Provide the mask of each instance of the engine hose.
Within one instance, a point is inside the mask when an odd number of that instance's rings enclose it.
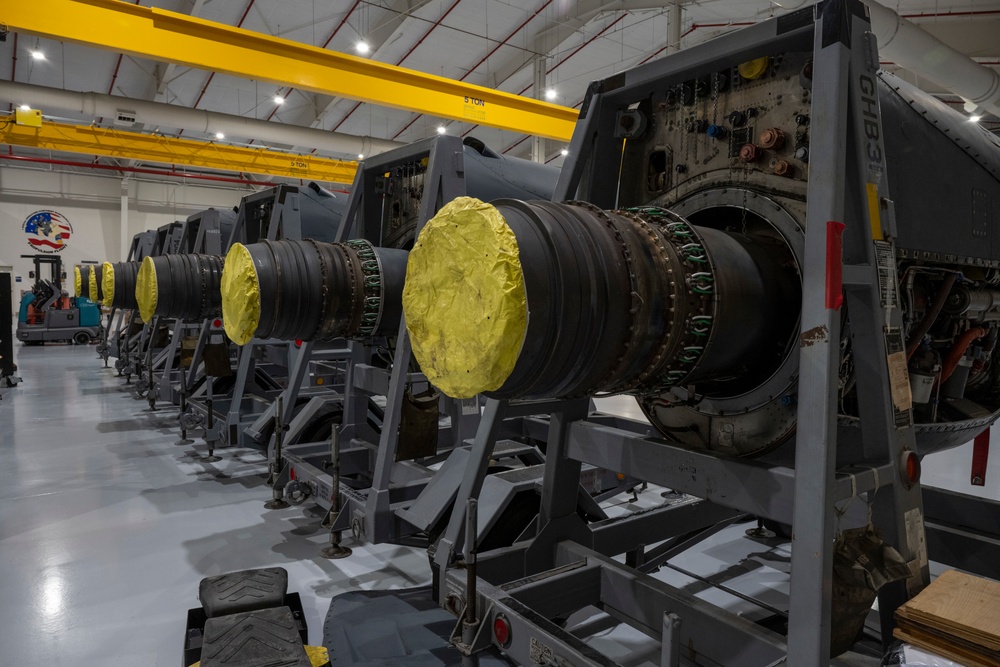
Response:
[[[957,277],[957,273],[950,273],[936,294],[931,307],[927,312],[917,327],[912,333],[906,348],[908,361],[919,346],[924,336],[929,330],[937,318],[945,304]]]
[[[942,367],[940,383],[942,384],[948,380],[955,370],[968,349],[974,341],[986,335],[987,331],[984,327],[976,327],[966,331],[955,341],[944,360]]]

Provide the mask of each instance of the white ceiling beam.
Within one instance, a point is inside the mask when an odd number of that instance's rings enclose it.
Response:
[[[384,20],[380,21],[373,27],[369,27],[368,33],[364,36],[373,52],[377,52],[381,47],[388,43],[390,39],[408,18],[416,11],[428,4],[431,0],[394,0],[386,9]]]
[[[384,46],[394,41],[393,37],[399,32],[404,22],[415,12],[430,2],[430,0],[392,0],[388,6],[384,8],[382,20],[376,21],[375,26],[369,30],[365,38],[370,47],[373,59],[377,59],[377,55]],[[315,128],[321,126],[324,118],[341,99],[331,96],[317,95],[315,112],[311,114],[305,113],[301,114],[292,121],[296,124]]]
[[[548,20],[535,35],[525,49],[520,50],[500,65],[492,67],[486,86],[497,88],[509,78],[530,65],[535,54],[549,55],[565,41],[602,13],[624,11],[664,10],[668,8],[668,0],[581,0],[575,3],[564,3],[554,15],[542,14]],[[695,0],[679,0],[678,5],[689,4]]]
[[[175,74],[178,67],[175,63],[169,63],[164,66],[161,64],[157,66],[155,78],[155,83],[156,91],[153,97],[154,101],[160,102],[164,102],[169,84],[176,78]],[[196,17],[200,14],[206,0],[184,0],[178,11]]]

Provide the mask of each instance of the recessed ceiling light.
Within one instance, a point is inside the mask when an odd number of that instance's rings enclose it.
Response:
[[[46,59],[45,54],[39,50],[35,49],[30,51],[30,53],[33,59],[42,61]]]
[[[26,104],[22,104],[19,108],[23,111],[27,111],[31,110],[31,107],[30,106]]]
[[[225,137],[224,133],[220,132],[217,132],[215,135],[216,139],[221,140],[223,140]]]
[[[568,156],[569,152],[568,149],[564,148],[560,151],[560,152],[563,157]]]
[[[982,118],[982,116],[978,115],[973,115],[969,117],[969,122],[976,123],[978,123]]]
[[[443,125],[439,125],[436,129],[436,130],[439,135],[443,135],[447,133],[447,128]]]
[[[546,100],[552,101],[556,98],[557,94],[556,90],[552,88],[545,89],[544,95]]]
[[[359,40],[355,45],[355,49],[358,54],[365,55],[369,53],[370,49],[370,45],[364,40]]]
[[[276,94],[273,99],[274,103],[278,105],[282,105],[285,101],[285,97],[281,96],[280,94]]]

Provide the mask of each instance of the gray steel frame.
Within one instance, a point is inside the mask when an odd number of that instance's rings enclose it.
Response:
[[[901,327],[901,313],[888,292],[879,291],[879,270],[895,283],[893,208],[887,197],[877,98],[865,94],[879,62],[865,7],[856,0],[828,0],[822,4],[747,28],[591,86],[554,199],[583,199],[604,207],[616,206],[615,179],[588,178],[589,190],[580,190],[587,169],[598,176],[599,156],[611,153],[615,110],[664,85],[787,48],[814,51],[814,81],[811,124],[812,136],[804,276],[796,460],[809,464],[791,468],[759,462],[725,459],[686,450],[624,430],[586,423],[586,406],[578,400],[552,406],[539,532],[527,546],[493,555],[510,576],[527,578],[494,587],[479,579],[479,626],[475,641],[463,641],[457,628],[454,643],[469,654],[490,644],[492,623],[502,613],[514,627],[512,644],[502,648],[520,664],[613,665],[546,619],[591,603],[663,640],[663,665],[676,665],[677,653],[700,664],[772,664],[817,665],[829,662],[835,502],[881,487],[890,487],[874,496],[874,520],[886,538],[912,566],[910,585],[887,586],[879,593],[883,637],[890,642],[894,609],[929,580],[919,484],[905,484],[899,469],[904,455],[915,448],[910,410],[894,411],[889,378],[893,340]],[[604,466],[694,494],[731,508],[793,523],[793,543],[788,640],[685,595],[579,545],[593,541],[593,531],[576,514],[576,478],[583,462]],[[827,221],[843,221],[843,284],[861,395],[863,432],[870,469],[845,471],[835,470],[837,393],[841,312],[827,298]],[[441,603],[464,596],[466,573],[455,569],[462,543],[467,499],[477,497],[502,419],[520,410],[514,402],[489,400],[449,526],[431,554]],[[881,220],[869,220],[866,186],[875,186]],[[537,595],[527,593],[543,580],[564,581]],[[490,556],[479,554],[479,568]]]
[[[186,388],[197,380],[198,371],[205,345],[214,329],[210,320],[202,322],[191,322],[176,320],[173,325],[168,346],[163,355],[159,375],[153,379],[153,385],[146,395],[152,410],[156,400],[166,400],[177,405],[185,393]],[[222,232],[222,219],[217,215],[203,215],[194,219],[198,222],[194,239],[190,239],[192,228],[192,218],[188,219],[183,226],[178,246],[185,252],[223,256],[229,246],[223,246]],[[179,353],[183,339],[193,332],[197,332],[199,342],[188,369],[181,367]],[[222,333],[215,328],[214,335],[218,336]]]
[[[340,442],[348,444],[341,453],[345,473],[365,471],[372,480],[367,489],[353,489],[340,485],[339,511],[334,514],[330,473],[314,461],[325,453],[333,460],[328,444],[308,443],[275,450],[275,437],[269,445],[270,455],[280,472],[274,479],[275,496],[290,481],[293,468],[298,482],[310,485],[318,502],[330,510],[324,523],[332,532],[351,528],[357,538],[376,543],[393,542],[423,530],[402,519],[397,513],[409,506],[434,476],[434,471],[413,462],[396,461],[402,405],[407,386],[427,382],[422,374],[409,372],[412,352],[404,321],[400,321],[392,367],[388,370],[371,366],[372,349],[360,342],[349,342],[343,354],[347,368],[343,394],[330,400],[340,400],[344,410],[339,432]],[[356,176],[338,239],[365,238],[375,243],[382,242],[378,221],[365,219],[366,196],[374,196],[374,180],[396,166],[428,158],[417,231],[446,203],[465,193],[462,141],[456,137],[443,136],[421,141],[381,154],[365,162]],[[438,450],[446,452],[461,446],[473,433],[479,418],[478,400],[461,401],[443,398],[442,409],[451,417],[451,424],[440,436],[447,442]],[[367,421],[369,396],[386,396],[382,428],[376,443]],[[284,405],[293,405],[301,384],[308,352],[304,352],[286,389]],[[291,435],[304,424],[304,420],[295,420],[277,427]],[[364,460],[367,452],[367,466],[351,469],[350,462]],[[305,343],[304,351],[313,347]]]
[[[102,333],[102,339],[97,349],[100,358],[104,360],[105,369],[111,356],[117,357],[116,365],[117,375],[123,375],[126,369],[131,370],[129,336],[129,331],[131,324],[132,311],[113,309],[109,314],[107,324]],[[125,261],[138,261],[153,252],[156,236],[155,231],[147,231],[134,236]],[[111,336],[112,331],[117,332],[113,344]],[[115,321],[116,313],[118,316],[117,325]]]
[[[922,491],[924,507],[928,554],[931,560],[953,566],[989,578],[1000,579],[1000,502],[930,487],[923,487]]]
[[[254,339],[239,349],[237,357],[236,380],[231,390],[220,396],[214,395],[214,383],[208,378],[198,391],[193,391],[196,375],[189,374],[184,384],[186,411],[180,416],[182,427],[203,424],[205,441],[236,446],[261,446],[259,429],[273,418],[273,401],[283,392],[267,390],[257,386],[254,379],[260,360],[286,377],[301,359],[308,357],[308,351],[299,348],[289,341]],[[272,210],[267,226],[266,240],[301,239],[300,219],[294,212],[299,211],[298,192],[289,192]],[[241,206],[240,214],[225,245],[228,249],[235,242],[246,242],[246,208]],[[195,356],[199,358],[212,333],[210,323],[203,323]],[[250,198],[260,198],[257,193]]]
[[[173,322],[159,316],[154,316],[143,328],[134,359],[134,366],[138,379],[133,389],[134,399],[144,399],[155,389],[155,373],[167,364],[167,354],[172,351],[170,339],[162,349],[156,345],[156,334],[161,324],[169,325]],[[162,245],[154,255],[174,254],[180,251],[185,232],[186,222],[176,222],[169,225]]]
[[[144,323],[137,339],[133,341],[130,334],[125,339],[127,354],[125,360],[119,359],[122,364],[120,370],[126,377],[126,384],[130,384],[132,374],[139,378],[133,390],[135,398],[142,398],[151,383],[149,372],[153,361],[153,350],[155,339],[153,333],[158,330],[159,318],[155,316],[150,322]],[[179,246],[183,223],[175,222],[155,230],[152,248],[148,252],[149,257],[175,252]],[[133,312],[134,318],[138,312]]]

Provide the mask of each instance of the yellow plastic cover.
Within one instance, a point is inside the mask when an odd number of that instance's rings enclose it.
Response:
[[[98,303],[98,288],[96,272],[97,266],[91,266],[89,273],[89,299],[93,302]]]
[[[310,662],[311,667],[327,667],[330,663],[329,652],[327,647],[304,645],[305,652]],[[189,666],[190,667],[200,667],[201,660]]]
[[[745,80],[755,80],[764,76],[767,72],[770,65],[770,59],[766,56],[738,64],[738,69],[739,73]]]
[[[259,280],[252,256],[246,246],[236,242],[230,249],[225,259],[220,285],[224,328],[229,338],[238,345],[245,345],[255,336],[259,323],[261,310]]]
[[[74,293],[77,297],[82,295],[83,284],[81,271],[79,266],[74,266]]]
[[[114,293],[114,280],[115,274],[113,265],[109,262],[104,262],[102,272],[103,305],[110,308],[112,304]]]
[[[139,314],[143,322],[149,322],[155,314],[158,298],[158,293],[156,271],[151,257],[145,257],[142,261],[137,275],[136,290],[136,300],[139,307]]]
[[[452,398],[468,398],[482,392],[499,389],[512,371],[519,355],[527,326],[527,299],[516,237],[498,210],[493,206],[471,197],[459,197],[443,207],[421,232],[409,256],[403,298],[404,316],[415,356],[430,382]]]

